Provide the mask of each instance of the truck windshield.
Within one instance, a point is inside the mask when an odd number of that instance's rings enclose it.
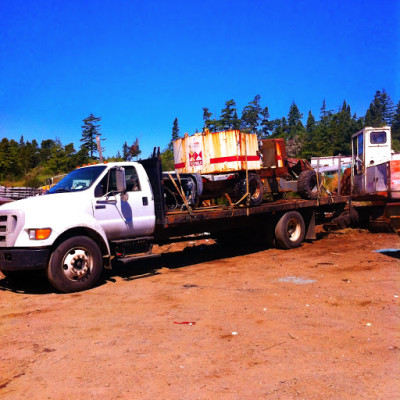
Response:
[[[98,177],[104,170],[107,166],[98,165],[100,166],[94,166],[83,168],[77,169],[71,172],[53,187],[47,193],[73,192],[85,190],[89,188]]]

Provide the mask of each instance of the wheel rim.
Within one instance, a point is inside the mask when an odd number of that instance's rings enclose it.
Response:
[[[287,231],[289,239],[293,242],[297,241],[300,237],[301,233],[301,227],[297,219],[295,218],[291,218],[288,222],[287,227]]]
[[[261,189],[257,183],[258,182],[251,182],[249,186],[249,190],[252,199],[257,199],[260,197],[261,193]]]
[[[252,199],[258,199],[260,195],[260,187],[259,189],[258,185],[252,185],[252,187],[250,189]]]
[[[68,279],[74,281],[79,280],[83,278],[90,273],[93,265],[93,259],[90,254],[86,249],[82,248],[74,248],[69,250],[64,257],[62,266],[64,274]]]

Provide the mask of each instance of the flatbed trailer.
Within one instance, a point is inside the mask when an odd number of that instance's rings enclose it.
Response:
[[[154,234],[154,243],[164,243],[173,241],[177,237],[206,232],[220,240],[232,236],[232,231],[237,236],[252,236],[257,239],[265,237],[268,244],[287,249],[299,246],[304,239],[312,240],[316,238],[314,225],[328,221],[342,212],[349,201],[349,196],[326,196],[311,200],[307,200],[294,197],[272,201],[267,201],[252,207],[245,204],[192,208],[173,211],[166,211],[162,174],[160,161],[156,158],[146,160],[140,161],[147,173],[152,187],[155,203],[156,226]],[[228,239],[223,241],[229,243]]]

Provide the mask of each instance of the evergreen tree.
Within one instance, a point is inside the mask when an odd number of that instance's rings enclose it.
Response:
[[[273,127],[272,125],[272,121],[269,121],[270,115],[268,107],[267,106],[260,112],[261,117],[261,121],[260,125],[261,127],[258,132],[258,133],[261,138],[265,138],[269,136],[271,133]]]
[[[217,128],[223,130],[229,130],[234,129],[235,126],[238,126],[239,123],[237,113],[236,105],[235,101],[232,99],[225,102],[225,108],[221,110],[221,115],[217,125]]]
[[[310,110],[308,114],[305,130],[305,134],[304,141],[301,153],[301,157],[309,159],[314,156],[318,156],[317,145],[318,140],[317,135],[317,124],[315,118]]]
[[[374,99],[371,103],[366,113],[365,118],[365,126],[377,127],[391,124],[393,116],[393,103],[390,97],[383,88],[382,92],[378,90],[375,94]]]
[[[282,117],[282,118],[271,121],[272,127],[272,131],[271,138],[282,138],[286,139],[286,138],[288,134],[288,126],[287,121],[285,117]]]
[[[317,146],[319,155],[332,155],[333,153],[332,137],[330,132],[329,127],[333,114],[331,110],[327,110],[326,105],[326,101],[324,98],[320,111],[320,120],[318,124],[318,130],[317,134],[319,139],[319,142]]]
[[[82,132],[82,137],[80,140],[83,144],[88,150],[90,158],[94,158],[94,155],[97,151],[96,136],[101,136],[100,130],[100,126],[99,122],[101,121],[101,117],[96,117],[91,113],[87,118],[83,119]]]
[[[332,115],[328,129],[331,139],[332,137],[331,144],[330,155],[334,155],[342,154],[349,155],[351,152],[351,143],[350,145],[351,136],[354,132],[353,122],[352,120],[350,106],[348,106],[345,99],[342,106],[338,112]]]
[[[175,118],[173,122],[172,133],[170,142],[168,146],[169,150],[173,150],[173,145],[174,141],[178,139],[179,137],[180,130],[178,122],[178,118]]]
[[[297,105],[293,101],[290,107],[288,115],[288,133],[287,137],[288,139],[299,138],[303,135],[304,135],[304,127],[301,121],[303,115],[300,111]]]
[[[127,161],[128,160],[130,155],[129,151],[129,147],[126,141],[125,142],[123,145],[122,150],[122,157],[124,161]]]
[[[207,129],[211,132],[215,132],[216,131],[217,121],[211,118],[213,114],[210,112],[208,108],[204,107],[203,110],[203,120],[204,122],[203,131]]]
[[[392,120],[392,125],[391,129],[392,135],[392,147],[395,152],[400,152],[400,101],[399,101],[395,109]]]
[[[260,95],[256,95],[253,101],[250,102],[247,106],[243,108],[241,120],[241,131],[249,133],[258,133],[258,129],[261,119],[260,115],[262,111],[260,104]]]

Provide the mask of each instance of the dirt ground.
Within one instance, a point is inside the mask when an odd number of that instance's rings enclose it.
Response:
[[[327,233],[320,232],[318,241],[304,243],[300,248],[288,251],[274,249],[224,248],[209,240],[181,243],[160,248],[164,254],[160,259],[116,267],[99,286],[89,291],[75,294],[58,294],[39,276],[30,276],[24,281],[12,283],[0,278],[0,399],[11,399],[252,399],[400,399],[400,332],[399,315],[400,251],[375,252],[382,249],[400,249],[400,238],[394,234],[373,234],[359,229]]]

